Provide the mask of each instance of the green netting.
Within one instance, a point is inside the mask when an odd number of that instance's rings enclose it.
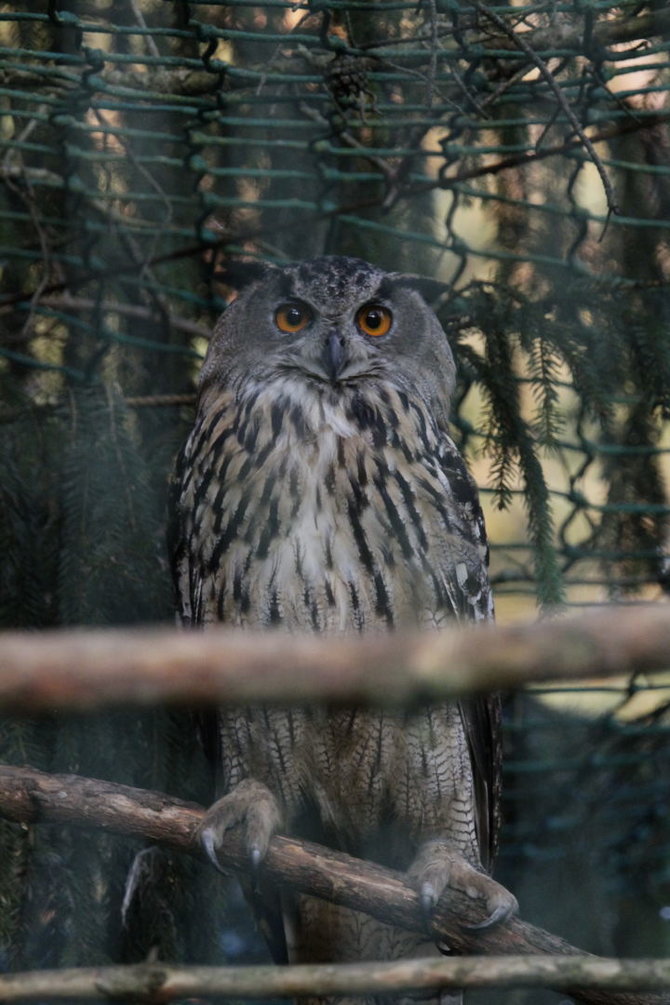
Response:
[[[2,625],[126,623],[171,616],[161,538],[166,475],[189,420],[195,377],[211,325],[226,301],[214,273],[231,253],[282,261],[324,253],[347,253],[445,280],[440,315],[458,355],[461,376],[453,419],[486,501],[499,617],[531,615],[538,607],[660,599],[670,582],[667,548],[670,370],[670,14],[663,3],[566,2],[491,4],[463,0],[186,3],[179,0],[29,0],[0,6],[0,421],[2,425]],[[594,883],[606,907],[581,942],[588,948],[652,952],[662,945],[668,874],[666,681],[660,678],[516,699],[508,708],[507,828],[502,864],[547,927],[565,910],[565,934],[579,942],[567,886]],[[138,774],[158,785],[176,776],[144,767]],[[63,764],[55,742],[39,763]],[[14,757],[32,727],[7,741]],[[634,921],[614,922],[623,902]],[[74,762],[85,772],[84,739]]]

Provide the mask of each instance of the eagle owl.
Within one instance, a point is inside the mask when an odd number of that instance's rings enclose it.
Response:
[[[176,465],[173,564],[180,617],[185,625],[226,625],[334,635],[383,631],[417,624],[433,630],[455,621],[482,621],[492,618],[485,531],[476,489],[447,430],[455,364],[445,334],[427,302],[431,281],[382,270],[352,257],[321,257],[290,267],[236,264],[227,280],[239,293],[217,324],[202,371],[195,424]],[[482,898],[488,925],[513,912],[515,899],[486,874],[496,844],[500,766],[499,709],[494,699],[476,699],[396,712],[375,709],[223,708],[217,716],[223,795],[207,815],[201,838],[214,861],[229,828],[241,825],[252,861],[260,862],[275,831],[317,840],[407,872],[428,912],[450,883]],[[259,905],[275,958],[301,961],[388,959],[426,953],[428,938],[386,926],[361,914],[304,896],[273,903],[267,890]]]

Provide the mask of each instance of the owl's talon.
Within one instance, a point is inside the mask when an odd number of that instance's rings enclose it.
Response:
[[[227,833],[234,828],[241,828],[244,845],[254,870],[258,869],[266,855],[270,840],[279,828],[282,814],[275,796],[264,784],[251,779],[246,779],[210,807],[199,829],[199,838],[208,857],[218,870],[224,872],[218,858],[218,852],[224,845]]]
[[[473,924],[461,923],[469,930],[485,930],[503,922],[518,912],[518,904],[514,896],[482,870],[471,863],[456,849],[441,841],[429,841],[421,848],[410,869],[408,875],[418,889],[423,912],[430,915],[443,895],[448,895],[448,887],[464,892],[470,899],[484,901],[488,912],[485,920]]]
[[[433,885],[428,882],[422,883],[420,894],[421,906],[424,913],[429,914],[433,911],[439,899]]]

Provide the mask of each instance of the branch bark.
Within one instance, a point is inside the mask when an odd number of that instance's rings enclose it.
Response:
[[[445,988],[530,987],[551,985],[555,990],[564,990],[579,983],[584,987],[594,984],[606,985],[610,989],[640,986],[660,987],[670,985],[670,960],[616,960],[578,956],[558,958],[547,956],[524,957],[495,956],[478,960],[475,968],[471,959],[457,958],[409,960],[395,962],[329,965],[207,967],[201,966],[178,967],[159,963],[91,968],[69,968],[0,975],[0,998],[3,1002],[104,997],[159,1002],[198,997],[270,998],[312,995],[365,994],[385,995],[402,991],[437,991]]]
[[[498,954],[571,957],[569,962],[536,960],[529,968],[510,961],[472,970],[489,976],[491,983],[540,983],[561,988],[588,1005],[667,1005],[668,998],[587,987],[592,983],[629,988],[634,984],[658,987],[666,983],[668,974],[661,964],[641,973],[639,960],[625,973],[627,964],[582,955],[563,940],[516,918],[487,932],[464,927],[482,920],[481,907],[455,889],[444,907],[438,906],[429,932],[437,941],[445,941],[458,953],[494,956]],[[0,766],[0,814],[16,822],[56,821],[141,837],[190,854],[202,855],[195,835],[204,812],[201,807],[169,798],[161,794],[72,775],[54,777],[26,767]],[[264,867],[267,877],[279,884],[363,911],[385,922],[425,932],[426,924],[417,895],[398,873],[307,842],[276,836],[272,841]],[[450,982],[463,986],[467,962],[448,960],[442,971],[433,959],[427,964],[395,963],[379,970],[379,965],[349,974],[350,988],[378,987],[388,990],[394,977],[402,976],[411,987],[433,987]],[[284,970],[286,983],[282,986],[280,977],[271,978],[264,968],[244,969],[238,986],[221,993],[253,997],[268,994],[293,994],[305,989],[309,975],[301,968]],[[85,996],[83,988],[97,987],[98,993],[113,994],[113,983],[100,985],[100,971],[82,971],[77,979],[66,973],[67,995]],[[233,834],[221,862],[236,870],[245,870],[249,863]],[[205,993],[203,987],[177,981],[160,988],[160,999]],[[348,977],[331,967],[311,968],[320,989],[346,986],[333,983]],[[20,997],[21,980],[15,985],[0,984],[0,998]],[[38,997],[37,985],[28,983],[28,997]],[[156,967],[171,980],[171,968]],[[266,980],[275,980],[271,992]]]
[[[496,689],[514,689],[530,682],[616,676],[664,670],[670,668],[670,604],[607,609],[584,616],[513,625],[471,627],[353,639],[247,632],[214,627],[204,632],[167,629],[66,631],[0,634],[0,706],[27,713],[61,708],[84,710],[118,704],[190,703],[299,703],[325,701],[334,703],[400,705],[421,701],[438,701]]]

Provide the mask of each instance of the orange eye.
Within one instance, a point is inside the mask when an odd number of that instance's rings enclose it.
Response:
[[[276,310],[274,318],[276,324],[280,331],[287,333],[295,333],[306,327],[312,319],[312,313],[306,305],[294,301],[283,304]]]
[[[389,309],[379,304],[368,304],[360,309],[356,316],[356,321],[359,328],[365,335],[376,337],[386,335],[390,330],[393,318]]]

